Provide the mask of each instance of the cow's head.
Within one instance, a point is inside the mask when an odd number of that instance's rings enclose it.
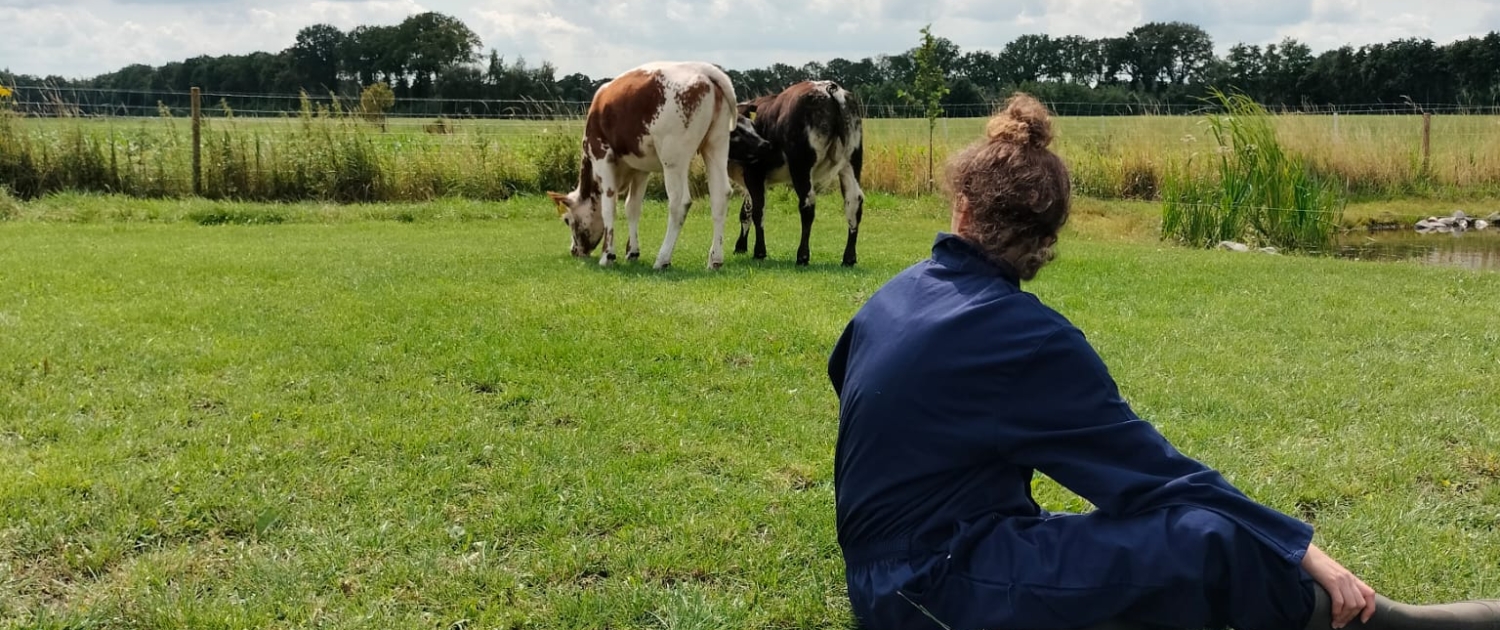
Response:
[[[756,105],[752,103],[742,103],[738,105],[738,112],[735,126],[731,132],[730,147],[730,160],[744,164],[753,165],[775,157],[776,147],[759,134],[754,125],[754,119],[756,115]]]
[[[576,257],[590,256],[603,238],[605,230],[597,190],[592,194],[583,194],[582,190],[587,186],[580,186],[566,195],[548,191],[548,195],[554,201],[560,220],[569,227],[571,234],[570,253]]]

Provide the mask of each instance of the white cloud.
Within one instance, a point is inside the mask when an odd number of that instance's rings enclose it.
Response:
[[[1269,0],[1252,4],[1237,0],[651,0],[209,0],[0,0],[0,64],[22,73],[88,77],[133,63],[160,64],[193,56],[282,50],[292,43],[299,28],[322,21],[346,29],[362,24],[394,24],[409,15],[432,9],[456,16],[476,31],[486,45],[509,59],[523,56],[532,64],[551,60],[561,73],[584,72],[600,78],[652,59],[701,59],[739,68],[896,53],[917,44],[919,27],[931,21],[935,32],[968,49],[997,49],[1020,34],[1045,32],[1053,35],[1118,36],[1136,25],[1155,20],[1186,20],[1206,28],[1221,51],[1234,42],[1269,43],[1292,35],[1318,50],[1409,37],[1426,37],[1445,42],[1500,27],[1500,12],[1487,0],[1446,0],[1441,11],[1419,10],[1407,0]]]

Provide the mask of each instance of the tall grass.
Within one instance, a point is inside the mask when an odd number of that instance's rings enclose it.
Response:
[[[1339,186],[1314,172],[1303,158],[1283,149],[1268,113],[1248,97],[1214,92],[1225,113],[1208,115],[1207,124],[1218,148],[1209,156],[1198,155],[1168,164],[1163,189],[1163,237],[1200,247],[1226,240],[1250,240],[1258,244],[1294,250],[1320,250],[1328,245],[1340,220],[1345,201]],[[1213,170],[1194,169],[1191,162],[1206,156]]]
[[[19,203],[11,196],[6,187],[0,185],[0,221],[6,221],[18,217],[22,209]]]
[[[207,109],[203,125],[203,194],[210,198],[255,201],[421,201],[450,196],[484,200],[504,199],[517,194],[570,189],[575,182],[580,154],[581,120],[513,121],[391,118],[385,126],[367,121],[335,102],[332,107],[305,105],[281,118],[241,118],[225,107]],[[1434,119],[1430,169],[1421,169],[1420,116],[1344,116],[1339,122],[1327,115],[1276,115],[1267,119],[1284,148],[1302,157],[1321,179],[1340,182],[1350,194],[1363,198],[1415,197],[1448,198],[1500,194],[1500,119],[1484,116],[1441,116]],[[63,116],[47,119],[9,117],[0,121],[0,183],[23,199],[64,191],[100,191],[140,197],[180,197],[192,194],[191,143],[188,122],[164,109],[157,118],[94,119]],[[1057,150],[1069,163],[1078,193],[1096,198],[1159,200],[1169,170],[1212,176],[1219,168],[1210,160],[1190,159],[1215,141],[1199,118],[1177,116],[1059,117]],[[934,146],[928,150],[925,120],[868,119],[862,184],[869,191],[905,195],[923,194],[928,158],[940,164],[954,151],[983,136],[983,118],[941,120]],[[695,195],[707,192],[700,161],[694,161],[692,184]],[[660,177],[652,177],[648,193],[655,200],[665,196]]]

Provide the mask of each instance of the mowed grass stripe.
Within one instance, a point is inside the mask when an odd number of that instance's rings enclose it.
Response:
[[[410,211],[420,220],[200,227],[189,223],[0,223],[0,465],[14,481],[0,485],[0,618],[17,627],[438,627],[629,628],[819,628],[849,624],[833,524],[831,457],[838,409],[825,375],[827,354],[847,318],[888,278],[924,255],[947,220],[936,201],[877,199],[867,212],[858,268],[839,268],[844,226],[836,208],[819,214],[810,269],[791,265],[799,227],[791,209],[768,216],[771,261],[731,255],[720,272],[705,270],[710,224],[704,203],[695,204],[671,271],[648,269],[664,228],[664,207],[649,204],[641,226],[644,262],[607,269],[566,255],[566,232],[544,203],[515,201],[495,208],[496,220],[449,220],[447,206],[368,207],[371,216]],[[1085,329],[1138,410],[1186,451],[1216,466],[1254,497],[1316,522],[1322,544],[1386,594],[1415,601],[1497,594],[1500,562],[1500,437],[1494,424],[1496,344],[1489,308],[1500,295],[1495,275],[1457,270],[1181,249],[1094,232],[1120,219],[1086,204],[1055,262],[1031,288]],[[1038,498],[1051,509],[1085,509],[1083,502],[1043,479]]]

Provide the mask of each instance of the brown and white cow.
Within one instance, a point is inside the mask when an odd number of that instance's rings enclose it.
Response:
[[[571,252],[577,257],[588,256],[602,243],[600,265],[608,266],[615,260],[614,233],[617,202],[622,196],[629,225],[628,259],[636,260],[640,253],[638,226],[648,179],[652,172],[662,173],[669,200],[668,228],[654,265],[658,270],[669,266],[690,205],[689,166],[695,154],[704,159],[714,227],[708,267],[717,270],[723,263],[723,241],[730,183],[727,171],[732,135],[737,125],[735,89],[726,73],[715,65],[698,62],[651,62],[626,71],[597,89],[586,118],[578,186],[566,195],[549,191],[561,218],[572,230]],[[765,142],[752,137],[740,141]]]
[[[754,258],[765,259],[766,252],[763,222],[766,184],[790,182],[798,197],[802,228],[795,264],[807,265],[810,259],[809,238],[815,215],[816,187],[834,180],[839,182],[844,204],[848,233],[842,264],[853,267],[857,260],[857,236],[862,219],[864,196],[860,183],[863,154],[862,116],[855,96],[831,80],[800,82],[775,95],[765,96],[740,104],[738,108],[742,125],[747,117],[753,121],[754,132],[772,145],[769,149],[755,150],[746,158],[737,153],[731,165],[731,178],[747,192],[741,211],[741,232],[734,252],[746,253],[749,230],[753,221],[756,238]]]

